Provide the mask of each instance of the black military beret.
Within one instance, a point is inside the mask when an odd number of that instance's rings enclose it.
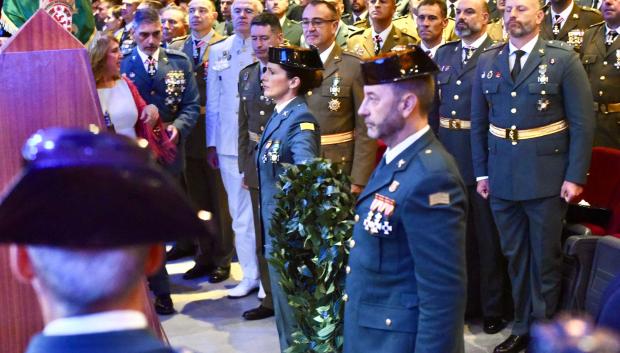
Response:
[[[296,69],[313,70],[323,70],[324,68],[318,52],[316,48],[311,49],[293,46],[278,46],[278,47],[269,47],[269,62]]]
[[[0,204],[0,243],[36,244],[79,248],[102,247],[113,247],[151,243],[204,236],[206,231],[204,223],[186,199],[176,182],[155,163],[144,141],[139,143],[132,139],[119,135],[107,133],[95,133],[78,129],[53,128],[39,131],[31,136],[22,148],[23,167],[15,182],[7,188]],[[201,218],[208,219],[209,215],[202,211]]]
[[[372,85],[390,83],[415,78],[424,75],[432,74],[438,72],[439,68],[431,58],[417,45],[407,49],[388,52],[380,55],[363,60],[361,64],[365,85]]]

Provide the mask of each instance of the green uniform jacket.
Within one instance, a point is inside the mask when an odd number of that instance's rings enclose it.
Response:
[[[20,27],[39,9],[39,0],[7,0],[3,2],[1,18],[0,22],[6,31],[14,35]],[[74,34],[83,44],[87,43],[95,33],[95,23],[91,5],[91,1],[83,0],[76,0],[75,3],[77,10],[73,15],[73,23],[77,30]]]
[[[324,65],[323,80],[321,85],[313,90],[310,95],[306,96],[306,101],[309,108],[321,127],[321,135],[329,135],[354,131],[355,136],[353,141],[336,144],[321,144],[321,156],[344,164],[344,170],[351,175],[353,184],[365,185],[373,169],[376,156],[376,142],[368,137],[364,119],[357,113],[363,99],[363,85],[361,73],[360,58],[350,53],[344,51],[336,44]]]
[[[592,90],[594,101],[598,103],[607,104],[620,103],[620,37],[618,37],[608,49],[605,45],[605,38],[606,32],[605,23],[601,22],[587,30],[584,36],[584,44],[581,51],[581,59],[587,73]],[[596,126],[594,140],[594,146],[605,146],[620,149],[620,112],[610,113],[606,113],[599,111],[596,114]]]
[[[374,48],[375,45],[372,36],[372,28],[368,28],[363,31],[357,32],[351,35],[347,43],[347,49],[363,57],[370,57],[375,55]],[[381,48],[381,53],[385,53],[391,51],[396,46],[401,45],[405,46],[409,44],[417,44],[418,40],[410,35],[403,32],[394,24],[385,42]]]
[[[578,50],[583,39],[583,34],[579,35],[580,31],[584,31],[592,25],[602,21],[603,19],[599,11],[591,8],[579,6],[575,4],[571,13],[568,19],[565,19],[565,22],[557,36],[554,36],[552,29],[553,27],[553,21],[550,6],[547,6],[541,32],[543,39],[554,39],[566,42],[572,45]],[[577,42],[569,41],[569,32],[571,37],[574,36]]]

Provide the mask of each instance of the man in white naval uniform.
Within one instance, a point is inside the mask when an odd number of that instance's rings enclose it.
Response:
[[[264,6],[257,0],[235,0],[232,6],[232,15],[234,34],[224,40],[213,45],[210,51],[207,78],[207,109],[206,118],[207,160],[212,168],[219,168],[228,199],[235,239],[235,245],[240,264],[243,271],[243,278],[237,286],[229,291],[228,295],[232,298],[244,297],[259,287],[259,274],[257,261],[252,207],[249,190],[244,186],[243,177],[238,168],[238,113],[239,101],[238,86],[239,74],[242,69],[255,61],[251,44],[250,31],[250,24],[253,17],[262,12]]]

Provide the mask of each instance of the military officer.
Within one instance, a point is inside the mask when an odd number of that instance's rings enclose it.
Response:
[[[487,30],[488,35],[490,36],[492,40],[499,41],[508,41],[508,34],[504,25],[504,20],[503,20],[505,5],[505,0],[497,0],[496,4],[498,13],[501,14],[499,18],[489,23]]]
[[[370,137],[384,140],[388,148],[364,190],[358,198],[352,239],[348,243],[350,254],[346,282],[344,325],[344,353],[373,352],[392,353],[415,352],[459,353],[464,351],[463,332],[466,294],[465,241],[467,204],[465,187],[454,160],[435,137],[428,124],[427,115],[432,108],[434,90],[433,75],[438,69],[432,60],[417,46],[412,49],[383,54],[380,58],[366,59],[362,65],[365,98],[358,112],[365,118]]]
[[[348,25],[355,25],[368,19],[368,10],[367,5],[365,0],[351,0],[351,15],[348,19],[348,22],[344,22]]]
[[[396,9],[396,0],[369,0],[368,4],[371,27],[361,31],[352,34],[347,43],[347,48],[362,57],[368,57],[391,51],[396,46],[406,46],[410,44],[416,44],[418,41],[413,37],[403,32],[392,23],[393,16]]]
[[[218,34],[225,36],[231,36],[234,32],[232,21],[231,9],[233,0],[219,0],[220,12],[223,20],[215,25],[215,29]]]
[[[471,138],[474,172],[478,184],[477,191],[485,198],[489,198],[492,212],[500,233],[501,248],[509,263],[509,275],[512,283],[515,317],[511,335],[494,349],[496,353],[517,352],[527,346],[529,327],[532,321],[551,318],[557,307],[561,281],[561,232],[566,203],[580,194],[588,171],[593,132],[592,96],[585,71],[572,47],[564,42],[542,40],[540,32],[544,14],[537,0],[507,0],[504,17],[510,36],[509,42],[491,47],[479,56],[472,89]]]
[[[272,237],[270,233],[270,222],[276,206],[275,195],[280,191],[277,186],[278,176],[284,172],[286,164],[301,164],[319,155],[320,137],[319,125],[309,110],[304,100],[304,93],[320,84],[322,63],[316,50],[296,47],[270,47],[269,52],[269,63],[262,79],[265,95],[273,100],[275,104],[274,112],[267,123],[258,145],[256,159],[260,189],[260,200],[263,230],[265,237],[265,256],[270,259],[272,251]],[[297,326],[286,296],[280,284],[280,275],[270,263],[269,267],[278,334],[282,353],[292,344],[292,334]]]
[[[338,15],[339,20],[335,22],[337,22],[336,38],[335,40],[337,45],[343,49],[347,49],[347,42],[351,35],[360,31],[360,29],[353,25],[347,25],[343,16],[344,4],[343,0],[324,0],[330,3],[336,8]],[[305,36],[302,36],[301,42],[302,46],[308,46]],[[308,6],[304,5],[304,10]],[[303,13],[302,11],[301,17],[303,17]],[[310,2],[308,0],[308,5]],[[303,25],[302,28],[303,31]]]
[[[545,18],[542,29],[542,35],[544,39],[553,39],[566,42],[579,50],[582,43],[585,30],[595,23],[599,23],[603,20],[600,12],[588,7],[583,7],[575,4],[573,0],[550,0],[545,11]]]
[[[470,107],[471,87],[479,54],[494,43],[486,32],[489,15],[486,0],[461,0],[457,3],[456,16],[456,32],[463,39],[445,44],[438,49],[435,60],[441,71],[437,76],[438,99],[435,103],[438,108],[435,126],[439,125],[438,134],[447,151],[454,156],[467,188],[469,204],[467,244],[468,290],[470,294],[476,293],[480,295],[468,295],[469,308],[475,308],[472,304],[479,296],[484,320],[483,329],[486,333],[493,334],[503,329],[506,324],[502,318],[504,314],[504,280],[506,276],[505,261],[501,253],[498,233],[487,201],[476,192],[476,182],[472,168],[470,133]]]
[[[299,22],[288,19],[286,15],[288,10],[289,4],[288,0],[265,0],[265,11],[269,12],[277,16],[280,22],[284,38],[285,38],[290,45],[300,46],[301,41],[301,37],[303,33],[301,26]]]
[[[416,18],[417,32],[421,39],[420,48],[426,52],[433,60],[437,50],[443,43],[442,35],[448,23],[448,20],[446,14],[447,9],[443,0],[424,0],[419,3],[416,13]]]
[[[417,8],[421,0],[409,0],[409,14],[406,15],[399,18],[394,19],[393,24],[402,31],[417,39],[419,42],[420,38],[417,29],[416,16],[417,12]],[[447,18],[447,25],[444,29],[442,35],[442,41],[447,42],[459,39],[454,30],[455,28],[455,22],[453,18]]]
[[[209,167],[206,158],[206,133],[204,116],[206,112],[206,69],[211,46],[224,38],[212,29],[217,13],[211,0],[192,0],[189,4],[189,20],[191,33],[187,38],[174,41],[170,47],[181,51],[190,58],[200,97],[200,117],[196,125],[187,138],[185,147],[186,157],[186,167],[184,171],[184,178],[185,186],[191,199],[198,208],[210,211],[213,215],[213,221],[209,225],[211,235],[207,238],[197,240],[198,252],[195,258],[196,265],[183,275],[183,279],[191,279],[208,275],[210,283],[216,283],[224,280],[228,277],[226,273],[231,261],[233,252],[233,235],[226,197],[221,177],[218,171]],[[188,244],[178,243],[167,254],[168,260],[177,259],[185,255],[196,255],[194,244],[188,242]]]
[[[163,32],[162,35],[162,46],[167,47],[173,40],[186,39],[189,28],[187,19],[188,13],[182,8],[174,5],[165,8],[161,10],[161,19]]]
[[[620,2],[616,0],[604,0],[602,6],[602,11],[605,21],[593,26],[587,30],[584,36],[584,42],[581,52],[582,62],[588,74],[595,102],[594,107],[596,118],[596,128],[594,138],[594,146],[605,146],[620,149],[620,90],[617,89],[620,85],[620,39],[618,35],[620,31]]]
[[[139,0],[123,0],[121,7],[121,16],[125,24],[126,25],[115,33],[115,37],[119,40],[121,52],[125,55],[129,54],[136,45],[133,34],[135,25],[134,20],[135,13],[140,2]]]
[[[274,104],[272,100],[264,95],[261,80],[262,73],[267,70],[269,48],[282,45],[284,39],[280,22],[274,14],[264,13],[255,17],[252,21],[250,30],[253,50],[258,61],[241,70],[239,77],[239,92],[241,97],[239,111],[239,169],[244,175],[244,182],[250,190],[256,236],[256,246],[262,287],[266,294],[259,306],[243,313],[243,317],[248,320],[254,320],[266,318],[274,315],[268,267],[263,250],[263,244],[264,236],[261,228],[259,189],[256,162],[256,148],[267,122],[273,111]]]
[[[123,60],[121,64],[121,72],[132,80],[147,103],[157,106],[161,118],[165,125],[171,141],[178,145],[177,154],[174,161],[165,167],[179,182],[184,168],[184,147],[186,138],[196,124],[199,114],[199,94],[192,70],[191,63],[183,53],[173,50],[160,48],[162,28],[159,16],[156,10],[149,8],[137,10],[134,19],[135,24],[134,33],[137,46]],[[151,277],[150,284],[159,301],[155,301],[157,312],[171,314],[174,310],[170,296],[169,279],[164,265],[161,270],[155,277]]]
[[[367,136],[365,124],[357,112],[363,97],[360,65],[360,58],[354,54],[344,51],[335,41],[336,26],[338,19],[337,9],[329,2],[322,0],[313,0],[307,6],[303,14],[302,23],[307,41],[319,50],[321,59],[325,68],[322,84],[308,93],[306,99],[313,114],[321,126],[321,155],[341,165],[344,171],[352,177],[352,189],[353,193],[359,193],[365,184],[372,171],[376,157],[376,142]]]
[[[244,274],[240,283],[228,292],[229,298],[241,298],[259,288],[259,280],[258,261],[256,255],[256,243],[250,193],[244,186],[243,177],[239,170],[238,157],[238,118],[239,98],[238,86],[239,74],[242,69],[255,61],[251,46],[250,33],[250,21],[264,9],[259,0],[235,0],[232,5],[232,16],[235,34],[212,46],[210,50],[207,80],[207,102],[206,125],[207,160],[212,168],[219,168],[227,195],[235,238],[235,248]]]

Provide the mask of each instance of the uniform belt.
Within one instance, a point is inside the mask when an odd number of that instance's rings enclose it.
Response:
[[[261,135],[257,133],[250,131],[248,131],[249,139],[254,142],[259,143],[261,138]]]
[[[344,143],[348,142],[353,141],[354,137],[354,131],[350,131],[348,132],[325,135],[321,135],[321,145],[328,145]]]
[[[466,120],[456,119],[451,119],[443,117],[441,117],[440,120],[440,126],[447,129],[459,130],[466,129],[471,129],[471,122]]]
[[[553,134],[567,129],[568,125],[565,120],[560,120],[560,121],[547,125],[535,128],[519,130],[514,125],[510,128],[500,128],[491,124],[489,128],[490,133],[495,136],[504,139],[511,140],[512,144],[516,145],[519,140],[537,138]]]
[[[620,112],[620,103],[608,103],[606,104],[602,103],[594,102],[594,111],[597,112],[604,113],[602,114],[615,113]]]

